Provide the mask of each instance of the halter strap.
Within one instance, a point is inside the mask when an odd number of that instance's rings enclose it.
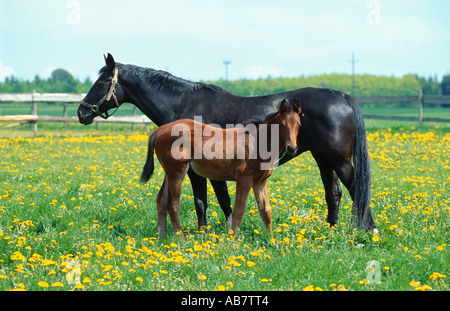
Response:
[[[109,90],[107,94],[101,98],[97,104],[91,104],[83,100],[81,100],[80,104],[88,108],[93,112],[104,119],[107,119],[115,113],[120,106],[120,105],[114,93],[116,85],[118,81],[118,69],[116,66],[114,69],[114,75],[111,81],[111,85]],[[107,101],[108,101],[112,98],[113,99],[115,103],[117,108],[114,112],[110,114],[109,115],[107,111],[105,113],[101,113],[99,110],[100,106]]]

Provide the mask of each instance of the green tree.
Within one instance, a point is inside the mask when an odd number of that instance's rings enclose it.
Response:
[[[68,82],[70,83],[74,81],[74,79],[72,75],[66,70],[62,69],[55,69],[51,74],[51,78],[49,79],[56,80],[63,82]]]
[[[441,89],[443,95],[450,95],[450,74],[448,74],[443,77],[443,78],[440,85]]]

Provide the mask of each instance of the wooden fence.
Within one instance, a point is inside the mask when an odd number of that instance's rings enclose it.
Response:
[[[379,97],[357,98],[358,104],[375,104],[398,103],[408,103],[417,102],[418,106],[417,117],[394,116],[378,115],[362,115],[366,119],[394,120],[412,121],[416,121],[419,123],[419,127],[423,122],[443,122],[450,123],[450,118],[433,118],[423,117],[423,110],[424,104],[446,105],[450,105],[450,95],[423,95],[421,90],[418,95],[412,96],[401,96]]]
[[[63,122],[65,128],[67,122],[79,122],[77,117],[71,117],[67,115],[67,108],[71,106],[78,106],[80,101],[87,95],[85,94],[53,93],[6,93],[0,94],[0,103],[7,102],[31,103],[30,111],[30,115],[1,115],[1,108],[12,107],[17,107],[13,106],[0,105],[0,122],[5,121],[16,121],[17,123],[8,125],[11,126],[27,123],[32,124],[34,134],[36,135],[38,130],[37,123],[40,122]],[[140,116],[136,115],[136,107],[133,107],[133,115],[129,116],[113,116],[105,120],[98,117],[93,120],[97,123],[97,129],[99,124],[103,122],[108,123],[131,123],[134,130],[136,124],[145,124],[148,133],[150,124],[152,121],[146,116],[142,115]],[[62,116],[52,116],[38,115],[37,109],[38,107],[37,102],[64,102]]]
[[[11,125],[27,123],[31,123],[36,136],[37,133],[37,122],[64,122],[66,127],[66,122],[78,122],[78,117],[67,117],[67,107],[72,106],[77,106],[86,94],[50,93],[6,93],[0,94],[0,103],[5,102],[31,102],[30,115],[10,115],[2,116],[0,111],[0,122],[5,121],[14,121],[19,122]],[[450,123],[450,118],[429,118],[423,117],[423,110],[424,104],[450,105],[450,95],[423,95],[421,90],[418,95],[412,96],[368,97],[370,98],[357,98],[358,104],[375,104],[398,103],[413,103],[417,102],[418,106],[417,117],[374,115],[362,115],[366,119],[394,120],[413,121],[417,121],[420,125],[424,122],[445,122]],[[110,117],[107,121],[98,117],[93,120],[98,124],[102,122],[121,123],[131,123],[134,129],[135,124],[145,124],[148,132],[151,120],[145,116],[137,116],[135,106],[132,116],[116,116]],[[62,116],[50,116],[38,115],[37,110],[37,102],[64,102]],[[6,105],[0,105],[0,109]]]

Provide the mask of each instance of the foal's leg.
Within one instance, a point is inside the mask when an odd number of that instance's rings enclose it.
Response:
[[[272,212],[270,204],[269,199],[267,188],[267,178],[263,182],[257,183],[253,185],[253,190],[258,206],[259,212],[264,224],[265,229],[269,232],[272,239],[273,237],[272,228],[271,224],[272,220]]]
[[[233,235],[236,236],[239,227],[242,222],[245,211],[246,204],[248,196],[252,186],[252,183],[250,179],[240,180],[238,179],[236,182],[236,191],[234,209],[233,208],[231,230],[233,231]]]
[[[187,163],[184,168],[179,167],[181,168],[173,173],[167,176],[167,184],[169,191],[169,195],[171,199],[169,204],[167,206],[167,210],[169,214],[173,228],[174,232],[179,233],[182,239],[184,240],[182,229],[180,221],[180,201],[182,185],[182,182],[187,170]]]
[[[157,195],[156,200],[157,211],[158,217],[157,215],[158,225],[158,233],[160,238],[162,238],[166,235],[167,229],[167,207],[170,203],[169,190],[167,186],[166,176],[165,175],[163,183]]]

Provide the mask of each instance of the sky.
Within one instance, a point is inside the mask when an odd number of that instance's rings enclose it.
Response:
[[[354,53],[354,69],[356,74],[366,74],[402,76],[410,73],[440,78],[450,72],[450,0],[444,0],[234,0],[129,0],[125,1],[99,0],[0,0],[0,81],[11,75],[24,80],[32,80],[37,75],[47,79],[55,68],[63,68],[79,79],[96,79],[98,70],[104,65],[103,54],[110,52],[118,62],[168,71],[177,76],[194,81],[225,79],[225,61],[231,62],[228,66],[228,78],[232,80],[244,78],[251,79],[270,76],[294,77],[330,73],[352,73],[352,53]]]

